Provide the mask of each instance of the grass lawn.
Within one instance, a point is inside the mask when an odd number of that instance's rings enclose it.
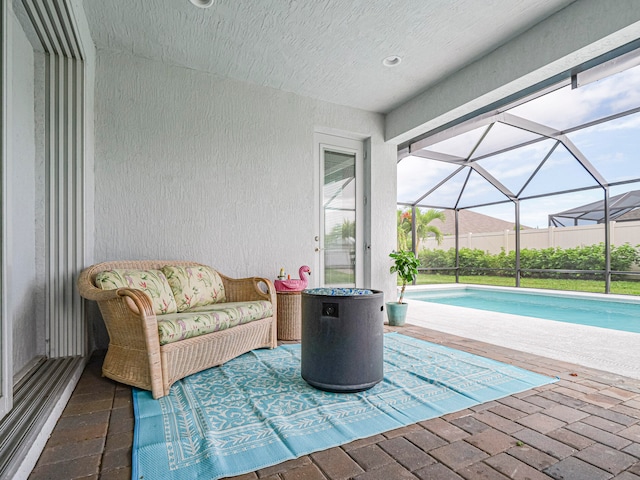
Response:
[[[521,278],[521,287],[560,290],[577,291],[599,293],[604,293],[605,287],[604,281],[594,280],[552,279],[530,278]],[[509,277],[487,276],[461,276],[459,278],[460,283],[489,285],[502,286],[515,286],[515,279]],[[632,281],[612,280],[611,285],[611,293],[633,295],[640,295],[640,281]],[[417,278],[417,284],[432,284],[455,283],[455,275],[427,274],[419,274]]]
[[[355,276],[353,271],[348,269],[333,269],[327,268],[325,271],[325,283],[328,285],[349,285],[355,283]]]

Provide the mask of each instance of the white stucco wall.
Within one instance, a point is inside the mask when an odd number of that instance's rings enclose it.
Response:
[[[37,289],[35,216],[36,179],[35,166],[36,149],[35,144],[34,88],[34,55],[33,50],[18,21],[12,15],[12,60],[11,71],[13,112],[11,130],[13,147],[9,175],[9,203],[11,210],[9,233],[10,237],[10,277],[7,283],[8,312],[13,326],[13,374],[19,371],[35,356],[42,353],[42,345],[37,332],[41,331],[36,312],[36,305],[38,300]]]
[[[229,276],[259,275],[274,279],[281,266],[294,273],[301,264],[313,265],[316,229],[314,218],[314,131],[345,132],[371,138],[373,231],[371,285],[394,296],[393,279],[388,273],[388,254],[395,245],[396,146],[383,143],[383,116],[322,102],[275,90],[242,83],[121,53],[98,50],[96,67],[95,128],[95,261],[123,259],[187,259],[208,263]]]

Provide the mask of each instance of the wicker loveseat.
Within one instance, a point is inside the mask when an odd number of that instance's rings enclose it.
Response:
[[[277,346],[276,296],[273,284],[267,279],[257,277],[240,279],[229,278],[202,264],[179,261],[118,261],[97,264],[82,270],[78,280],[79,292],[84,298],[98,302],[110,339],[109,347],[103,364],[103,375],[123,383],[151,391],[154,398],[165,396],[174,382],[186,376],[223,363],[255,348],[273,348]]]

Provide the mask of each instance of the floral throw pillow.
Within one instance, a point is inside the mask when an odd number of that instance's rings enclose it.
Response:
[[[97,287],[106,290],[121,288],[126,287],[142,290],[150,296],[154,310],[157,315],[177,312],[176,302],[170,286],[163,272],[159,270],[137,270],[116,269],[103,271],[97,274],[95,282]]]
[[[213,268],[200,265],[198,266],[163,266],[162,271],[165,275],[172,290],[177,303],[177,311],[180,312],[188,310],[195,307],[208,305],[225,301],[225,292],[221,277]]]

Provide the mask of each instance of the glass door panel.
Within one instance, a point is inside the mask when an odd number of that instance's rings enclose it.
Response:
[[[357,241],[356,224],[356,153],[336,152],[324,147],[323,152],[323,187],[322,200],[324,240],[324,284],[335,286],[356,286],[356,245]]]

